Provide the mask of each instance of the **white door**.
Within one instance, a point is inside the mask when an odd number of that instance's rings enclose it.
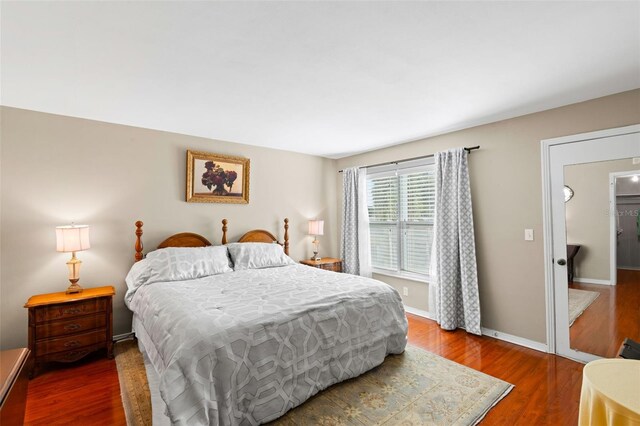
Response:
[[[551,349],[555,346],[555,353],[570,358],[586,362],[599,358],[597,356],[571,348],[569,328],[569,298],[567,268],[567,249],[564,183],[565,166],[605,161],[640,157],[640,126],[631,126],[626,128],[619,129],[621,134],[615,135],[616,131],[605,131],[543,141],[543,157],[546,148],[548,157],[544,159],[547,176],[546,205],[551,207],[550,219],[551,223],[551,242],[546,242],[547,252],[547,280],[552,279],[551,286],[548,282],[548,292],[547,303],[553,305],[548,307],[548,320],[556,325],[548,329],[551,339],[555,333],[555,344],[548,342]]]

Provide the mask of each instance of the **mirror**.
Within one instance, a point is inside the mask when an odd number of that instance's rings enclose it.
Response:
[[[640,164],[633,164],[632,159],[617,160],[570,165],[564,167],[564,183],[574,190],[572,201],[565,204],[565,211],[567,246],[567,265],[569,296],[570,347],[575,350],[609,358],[616,357],[625,337],[640,341],[640,242]]]

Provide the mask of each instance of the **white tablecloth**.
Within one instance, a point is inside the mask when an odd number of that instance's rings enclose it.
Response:
[[[587,364],[583,370],[583,379],[580,404],[579,425],[602,426],[606,425],[627,426],[640,426],[640,360],[612,359],[601,359]]]

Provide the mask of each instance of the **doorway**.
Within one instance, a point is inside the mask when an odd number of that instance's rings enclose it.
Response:
[[[610,174],[622,171],[629,173],[635,168],[634,158],[640,158],[640,126],[614,129],[542,141],[544,206],[545,262],[547,300],[547,340],[549,351],[573,359],[586,362],[602,357],[614,357],[624,337],[640,339],[640,313],[632,307],[627,311],[628,302],[640,303],[640,275],[617,273],[617,263],[610,264],[610,217],[617,214],[616,203],[610,204]]]
[[[619,270],[640,271],[640,160],[639,158],[636,165],[639,169],[628,172],[618,172],[610,173],[609,179],[610,187],[610,204],[615,207],[615,215],[611,216],[610,222],[611,250],[611,263]]]

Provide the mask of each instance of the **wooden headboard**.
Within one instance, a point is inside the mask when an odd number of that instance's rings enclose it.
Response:
[[[247,232],[239,238],[238,242],[254,242],[277,243],[283,246],[285,254],[289,255],[289,236],[288,232],[289,226],[289,218],[284,218],[284,242],[280,243],[274,235],[268,231],[259,229],[251,230]],[[158,245],[158,249],[170,247],[204,247],[212,245],[209,240],[198,234],[188,233],[180,233],[169,236]],[[135,262],[144,259],[142,238],[143,232],[142,228],[144,224],[141,220],[135,223],[136,228],[135,257]],[[227,236],[228,225],[228,219],[222,219],[222,244],[228,244]]]

